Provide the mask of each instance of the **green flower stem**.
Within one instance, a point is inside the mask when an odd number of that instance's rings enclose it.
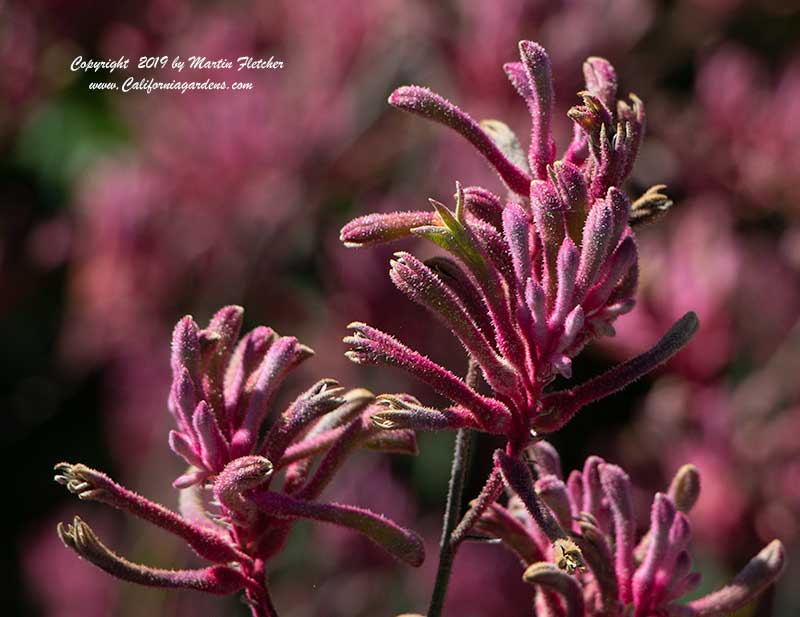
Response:
[[[469,461],[474,439],[474,432],[468,429],[460,429],[457,433],[455,443],[441,538],[438,569],[427,615],[431,617],[440,617],[442,612],[456,552],[458,545],[451,542],[451,537],[461,517],[461,506]],[[477,364],[471,358],[466,380],[469,386],[475,388],[478,376]]]

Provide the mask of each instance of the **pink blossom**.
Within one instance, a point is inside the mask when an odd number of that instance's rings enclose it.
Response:
[[[265,430],[265,423],[275,393],[290,371],[314,353],[292,337],[281,337],[267,327],[258,327],[239,340],[243,309],[229,305],[216,313],[207,327],[201,330],[190,316],[184,317],[174,329],[171,361],[173,377],[168,406],[178,429],[169,433],[170,448],[190,466],[173,484],[182,491],[180,515],[112,481],[107,475],[81,464],[59,463],[56,480],[81,499],[100,502],[143,519],[183,539],[199,556],[214,564],[204,568],[168,570],[133,563],[110,550],[78,516],[69,525],[58,524],[59,538],[79,555],[117,578],[147,586],[195,590],[221,595],[244,591],[255,616],[271,617],[275,614],[265,581],[266,562],[282,548],[293,521],[302,518],[334,524],[359,531],[400,560],[415,566],[421,565],[425,552],[419,537],[382,516],[355,506],[318,502],[319,495],[346,458],[357,446],[391,452],[416,453],[415,435],[407,431],[384,432],[371,423],[373,396],[365,390],[344,391],[334,380],[322,380],[300,395]]]
[[[637,535],[630,480],[622,469],[597,457],[589,457],[582,471],[573,471],[566,480],[552,446],[541,441],[530,448],[534,469],[498,450],[495,455],[505,483],[513,493],[506,507],[495,504],[482,515],[477,528],[490,536],[501,539],[518,557],[526,568],[523,578],[537,587],[536,607],[545,614],[565,614],[576,617],[632,615],[636,617],[672,616],[677,617],[721,616],[737,610],[750,602],[780,575],[785,565],[785,551],[780,541],[774,540],[749,562],[731,584],[701,598],[682,605],[677,602],[686,592],[698,587],[700,574],[692,571],[692,560],[687,549],[691,538],[691,525],[687,516],[700,497],[700,476],[696,468],[688,464],[679,470],[666,493],[657,493],[653,499],[648,532]]]
[[[408,86],[397,89],[388,99],[392,105],[446,125],[467,139],[484,157],[510,190],[510,201],[505,205],[499,197],[479,187],[457,188],[455,211],[433,200],[434,212],[401,212],[369,215],[353,220],[342,229],[341,238],[348,246],[366,246],[409,236],[425,237],[449,252],[457,261],[439,257],[424,263],[409,253],[396,253],[389,272],[393,282],[408,297],[434,313],[453,332],[477,363],[495,398],[480,395],[448,371],[385,333],[361,323],[354,323],[347,356],[358,364],[384,364],[403,368],[457,405],[440,412],[386,398],[387,410],[374,418],[381,426],[431,429],[469,427],[507,435],[517,447],[527,441],[530,430],[549,431],[561,427],[584,405],[616,391],[676,353],[697,327],[693,314],[687,314],[652,350],[596,379],[574,389],[543,394],[543,388],[557,376],[571,377],[571,360],[592,338],[613,333],[612,322],[631,309],[638,276],[636,244],[628,221],[649,218],[669,205],[656,186],[632,207],[624,193],[616,187],[629,174],[643,136],[645,115],[641,101],[633,94],[630,103],[616,100],[617,76],[608,61],[591,57],[584,65],[586,85],[582,103],[568,112],[576,131],[564,157],[557,162],[552,134],[553,88],[549,58],[542,47],[526,40],[520,43],[521,62],[505,64],[506,74],[530,110],[531,142],[526,156],[510,128],[498,120],[479,123],[447,100],[425,88]]]

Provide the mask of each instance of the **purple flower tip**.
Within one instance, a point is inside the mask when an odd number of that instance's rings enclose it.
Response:
[[[677,604],[678,599],[699,584],[699,573],[691,571],[692,560],[687,551],[691,537],[691,527],[687,518],[666,494],[656,493],[651,507],[651,526],[634,552],[635,519],[632,506],[630,480],[623,470],[596,457],[587,460],[583,473],[572,472],[567,491],[560,491],[561,484],[552,476],[539,479],[536,487],[548,506],[543,510],[530,488],[530,474],[525,464],[498,450],[494,459],[507,485],[514,493],[507,510],[495,503],[481,515],[479,528],[490,536],[499,539],[518,556],[527,555],[524,579],[559,597],[569,614],[579,617],[610,615],[693,617],[723,617],[741,608],[756,597],[781,574],[785,566],[785,548],[776,539],[756,555],[730,584],[709,595],[684,605]],[[563,509],[574,512],[580,531],[552,540],[551,515]],[[588,568],[579,576],[569,576],[571,569],[563,567],[571,556],[579,555]],[[595,471],[599,474],[603,494],[595,495],[597,481]],[[515,500],[525,508],[514,507],[513,516],[510,511]],[[612,512],[611,521],[604,512],[609,505]],[[560,501],[549,502],[556,492]],[[592,603],[580,604],[585,598],[592,598]],[[560,503],[562,498],[568,500],[566,507]]]
[[[320,380],[267,422],[276,392],[291,371],[314,352],[291,337],[281,337],[269,328],[258,327],[238,340],[243,316],[242,307],[228,306],[219,310],[202,331],[190,316],[183,317],[174,328],[171,363],[174,378],[167,404],[177,426],[169,435],[169,447],[186,461],[190,468],[174,482],[175,487],[192,493],[189,499],[181,499],[182,516],[129,490],[85,465],[57,464],[55,480],[83,500],[99,501],[147,521],[183,539],[198,555],[217,565],[193,570],[163,570],[130,562],[105,547],[81,519],[57,528],[62,541],[85,559],[118,578],[143,585],[188,589],[225,595],[244,590],[251,606],[265,606],[264,563],[284,545],[293,518],[303,517],[342,525],[365,535],[402,560],[417,567],[425,556],[420,538],[378,514],[348,506],[315,502],[349,454],[359,447],[388,452],[416,453],[415,434],[408,430],[386,431],[369,420],[376,411],[373,394],[361,389],[347,392],[331,379]],[[466,409],[442,414],[454,422],[472,419]],[[272,491],[270,486],[276,471],[281,471],[281,492]],[[265,493],[284,506],[276,509],[264,502]],[[201,491],[209,489],[213,499],[205,499]]]

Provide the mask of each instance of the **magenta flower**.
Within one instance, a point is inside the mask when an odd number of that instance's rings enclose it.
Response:
[[[530,440],[530,431],[550,432],[564,425],[581,407],[616,391],[669,359],[690,339],[698,324],[693,312],[685,315],[651,350],[574,389],[544,393],[556,376],[571,377],[571,360],[591,339],[614,333],[613,322],[633,307],[638,274],[637,249],[630,224],[655,217],[670,204],[655,186],[632,205],[619,187],[631,171],[643,136],[645,119],[642,102],[632,94],[629,102],[616,100],[617,76],[608,61],[591,57],[584,65],[586,85],[582,103],[568,112],[574,123],[574,139],[558,161],[551,131],[553,88],[549,59],[543,48],[531,41],[520,42],[521,61],[504,67],[513,85],[528,105],[532,120],[530,147],[526,157],[515,135],[504,123],[494,120],[479,123],[448,101],[424,87],[402,86],[389,97],[390,104],[454,128],[477,148],[509,189],[508,203],[481,187],[457,188],[455,212],[433,200],[434,212],[402,212],[361,216],[343,227],[340,238],[349,246],[365,246],[414,235],[432,240],[456,259],[438,257],[424,262],[405,252],[396,253],[389,273],[396,286],[414,301],[429,309],[457,336],[492,390],[492,397],[484,396],[442,367],[379,330],[360,323],[350,324],[355,333],[344,341],[351,347],[347,354],[355,363],[392,365],[405,369],[456,405],[440,412],[389,396],[381,398],[386,409],[373,418],[381,427],[392,428],[438,429],[467,427],[508,436],[511,449],[516,452]]]
[[[267,425],[271,400],[290,371],[314,352],[291,337],[281,337],[267,327],[257,327],[238,341],[244,310],[232,305],[218,311],[207,328],[201,330],[190,316],[184,317],[175,328],[172,345],[173,382],[168,403],[178,428],[169,434],[170,447],[188,463],[190,469],[173,483],[181,492],[179,514],[148,500],[85,465],[62,463],[56,466],[56,480],[82,499],[101,502],[139,517],[182,538],[199,555],[214,564],[202,569],[164,570],[133,563],[107,549],[86,523],[76,517],[72,524],[58,526],[62,541],[84,558],[118,578],[144,585],[198,590],[214,594],[229,594],[243,590],[254,616],[275,616],[265,581],[265,562],[282,548],[293,521],[301,517],[357,530],[404,562],[417,567],[425,559],[422,541],[413,533],[371,511],[351,506],[316,501],[350,452],[359,447],[391,452],[414,453],[417,449],[412,431],[384,431],[369,420],[375,411],[373,396],[365,390],[344,391],[335,381],[325,378],[304,392]]]
[[[683,466],[676,475],[667,493],[657,493],[652,504],[649,530],[637,539],[630,480],[622,469],[595,456],[588,458],[582,471],[575,471],[564,481],[558,456],[550,444],[541,441],[528,450],[533,460],[533,474],[530,467],[498,450],[494,456],[506,486],[514,493],[506,506],[495,504],[481,516],[476,529],[491,537],[499,539],[518,556],[526,568],[523,579],[537,586],[536,607],[538,615],[567,615],[571,617],[707,617],[728,615],[749,603],[781,574],[785,564],[784,546],[775,539],[752,559],[729,585],[700,599],[681,605],[677,600],[700,583],[700,574],[691,571],[692,561],[688,551],[692,531],[687,515],[699,497],[701,477],[692,465]]]

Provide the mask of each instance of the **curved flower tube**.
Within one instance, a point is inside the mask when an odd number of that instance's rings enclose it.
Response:
[[[112,481],[107,475],[81,464],[59,463],[55,479],[80,499],[104,503],[143,519],[183,539],[199,555],[215,565],[192,570],[164,570],[130,562],[105,546],[86,523],[77,518],[69,525],[58,525],[60,539],[78,555],[118,578],[143,585],[187,589],[222,595],[243,591],[255,617],[274,617],[276,613],[266,586],[265,563],[281,549],[295,519],[302,518],[332,523],[360,532],[401,561],[418,567],[424,559],[424,546],[416,534],[375,513],[349,505],[319,503],[317,499],[351,452],[360,447],[389,452],[416,454],[415,434],[409,430],[385,431],[370,420],[384,406],[365,390],[346,391],[330,378],[317,382],[267,424],[272,398],[290,371],[314,353],[292,337],[281,337],[267,327],[258,327],[239,340],[243,309],[229,305],[216,313],[207,328],[201,330],[189,315],[175,326],[172,343],[172,385],[167,403],[178,427],[169,433],[170,448],[190,466],[173,484],[181,492],[180,515]]]

